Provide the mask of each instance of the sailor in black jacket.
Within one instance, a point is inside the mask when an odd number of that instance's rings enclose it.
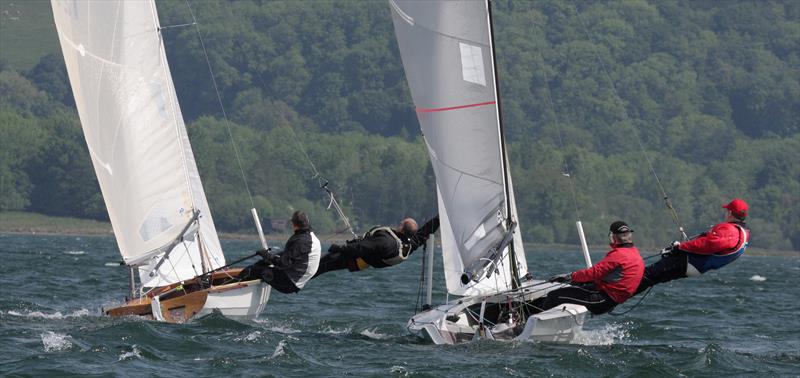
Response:
[[[294,293],[303,288],[306,282],[312,278],[317,271],[320,262],[321,246],[320,242],[311,230],[310,223],[305,213],[296,210],[291,219],[294,233],[288,240],[282,252],[273,256],[266,251],[258,251],[263,260],[243,269],[239,276],[242,281],[260,279],[267,283],[282,293]]]
[[[399,264],[407,259],[417,248],[425,243],[430,235],[437,231],[440,223],[438,215],[427,222],[423,227],[418,229],[417,223],[411,218],[405,218],[397,229],[384,226],[377,226],[365,233],[363,237],[348,241],[343,245],[334,244],[328,249],[329,253],[323,257],[315,277],[323,273],[335,270],[347,269],[352,272],[367,269],[368,267],[383,268]]]

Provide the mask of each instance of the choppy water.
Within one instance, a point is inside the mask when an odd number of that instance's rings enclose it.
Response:
[[[185,325],[172,325],[127,318],[101,317],[100,307],[118,303],[127,291],[127,270],[111,265],[120,258],[112,237],[38,236],[0,235],[0,375],[172,376],[530,376],[800,376],[800,295],[800,258],[747,256],[721,271],[656,287],[641,305],[626,315],[594,317],[574,344],[484,341],[456,346],[434,346],[409,335],[404,326],[415,307],[421,257],[393,268],[355,273],[333,272],[311,281],[299,295],[284,295],[274,291],[266,311],[252,322],[241,323],[213,315]],[[534,275],[541,276],[577,269],[583,259],[576,253],[528,252],[528,260]],[[229,260],[246,255],[253,242],[223,241]],[[445,297],[441,289],[433,296],[441,302]],[[630,303],[616,309],[624,312]]]

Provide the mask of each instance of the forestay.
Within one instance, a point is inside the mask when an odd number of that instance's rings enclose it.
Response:
[[[484,258],[492,248],[498,246],[506,233],[507,211],[511,209],[512,219],[517,220],[511,181],[505,182],[503,153],[497,99],[488,7],[484,1],[412,1],[390,0],[395,30],[409,86],[436,178],[446,280],[449,293],[457,295],[472,295],[512,289],[507,247],[498,265],[498,273],[492,272],[491,277],[464,284],[460,281],[462,273],[477,260]],[[520,276],[525,275],[527,270],[519,227],[513,239]]]
[[[155,5],[152,0],[124,1],[52,0],[54,17],[84,134],[122,257],[127,264],[138,266],[142,285],[146,287],[159,286],[194,277],[202,272],[202,266],[211,269],[225,265],[224,258],[202,186],[179,107],[163,47]],[[170,246],[174,248],[155,276],[148,274]],[[174,244],[191,220],[195,210],[200,212],[199,222],[190,225],[182,243]]]

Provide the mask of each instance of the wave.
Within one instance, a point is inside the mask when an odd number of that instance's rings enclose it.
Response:
[[[45,352],[54,352],[67,350],[71,348],[73,344],[70,340],[71,339],[70,335],[57,333],[52,331],[47,331],[49,332],[42,333],[41,336]]]
[[[601,329],[587,330],[580,330],[576,333],[574,338],[571,342],[571,344],[587,345],[610,345],[624,342],[631,337],[626,327],[627,323],[622,324],[605,324]]]
[[[72,255],[82,255],[86,254],[86,252],[81,250],[77,250],[75,251],[68,251],[64,252],[65,254]]]
[[[390,338],[392,336],[388,335],[382,334],[376,331],[376,329],[366,329],[359,333],[360,334],[369,338],[378,340],[382,340]]]
[[[286,354],[285,347],[286,347],[286,343],[284,340],[280,340],[275,350],[269,359],[274,359],[281,356]]]
[[[44,313],[40,311],[33,311],[26,313],[22,313],[17,311],[11,310],[7,312],[8,315],[24,317],[32,318],[55,319],[60,319],[82,317],[91,315],[88,309],[81,309],[75,311],[70,314],[65,315],[60,312],[56,312],[51,314]]]
[[[759,275],[754,275],[750,277],[750,280],[756,282],[762,282],[767,280],[767,278]]]
[[[122,361],[129,360],[136,358],[136,359],[140,359],[142,358],[141,351],[138,345],[134,344],[131,349],[130,351],[125,351],[118,356],[118,361]]]

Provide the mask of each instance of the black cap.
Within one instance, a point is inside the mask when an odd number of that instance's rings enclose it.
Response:
[[[629,232],[634,232],[634,230],[629,227],[625,222],[621,221],[617,221],[613,223],[612,223],[610,227],[610,232],[614,234],[619,234]]]

